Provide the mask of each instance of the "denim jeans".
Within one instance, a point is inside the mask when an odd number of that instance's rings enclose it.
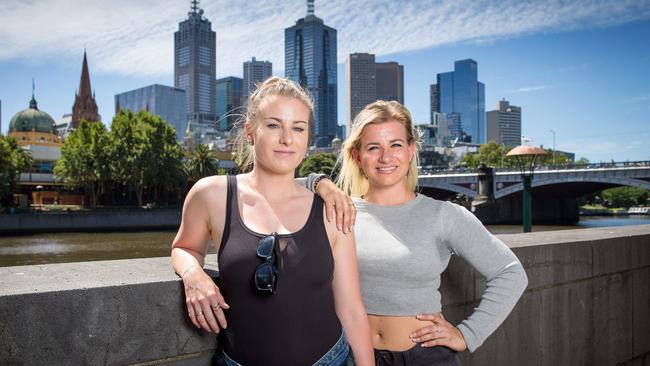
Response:
[[[396,352],[384,350],[379,350],[375,349],[375,358],[376,366],[461,366],[456,352],[446,347],[422,347],[418,344],[410,349],[402,352]]]
[[[346,365],[348,361],[348,357],[351,353],[345,334],[343,332],[340,337],[333,347],[324,354],[313,366],[342,366]],[[243,366],[230,358],[225,352],[221,352],[221,360],[225,366]]]

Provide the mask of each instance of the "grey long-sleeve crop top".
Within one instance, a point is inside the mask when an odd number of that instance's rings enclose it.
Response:
[[[447,202],[440,201],[418,194],[415,199],[398,206],[381,206],[368,203],[358,198],[354,198],[357,211],[355,230],[362,296],[368,313],[374,315],[407,316],[441,311],[440,276],[447,266],[452,254],[461,256],[487,279],[487,286],[478,305],[470,316],[457,325],[464,337],[469,350],[474,352],[507,317],[527,286],[527,277],[521,264],[514,254],[504,243],[488,232],[476,217],[463,207]]]

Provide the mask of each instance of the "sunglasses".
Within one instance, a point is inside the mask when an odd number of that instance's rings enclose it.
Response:
[[[275,261],[274,249],[277,238],[276,233],[273,233],[260,240],[257,246],[257,256],[264,260],[264,262],[258,266],[255,272],[254,282],[257,290],[264,293],[273,294],[275,290],[278,270]]]

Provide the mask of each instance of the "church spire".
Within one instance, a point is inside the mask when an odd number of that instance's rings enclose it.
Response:
[[[76,129],[79,125],[82,118],[88,121],[95,122],[100,121],[100,117],[98,113],[98,109],[93,92],[92,94],[86,50],[84,50],[82,69],[78,92],[75,96],[75,101],[73,106],[71,126]]]
[[[89,72],[88,68],[86,51],[84,48],[84,53],[83,60],[82,69],[79,87],[78,91],[78,95],[84,98],[91,95],[91,88]]]

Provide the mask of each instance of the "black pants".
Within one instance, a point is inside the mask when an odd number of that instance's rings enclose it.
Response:
[[[419,344],[406,351],[400,352],[396,352],[384,350],[379,350],[375,349],[374,353],[375,357],[376,366],[460,366],[460,362],[455,351],[445,347],[421,347]]]

